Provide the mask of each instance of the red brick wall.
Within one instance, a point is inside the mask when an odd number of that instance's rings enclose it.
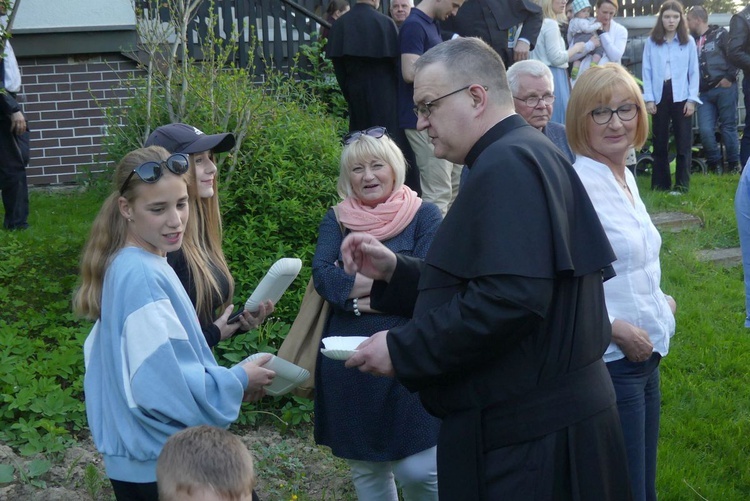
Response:
[[[94,54],[71,57],[59,56],[18,59],[22,75],[22,107],[31,128],[31,160],[27,172],[29,185],[44,185],[70,183],[77,181],[90,170],[99,170],[106,165],[106,160],[102,154],[101,139],[106,132],[105,121],[101,107],[118,106],[127,92],[122,83],[139,71],[133,61],[119,54]]]

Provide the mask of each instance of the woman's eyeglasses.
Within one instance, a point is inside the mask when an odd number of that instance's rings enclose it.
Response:
[[[625,104],[616,109],[612,109],[607,107],[600,107],[595,109],[590,113],[595,123],[601,125],[608,124],[615,113],[621,121],[629,121],[635,118],[639,112],[639,107],[635,104]]]
[[[140,165],[131,172],[123,184],[120,190],[120,195],[124,194],[129,182],[135,173],[145,183],[152,184],[157,182],[162,176],[164,166],[176,175],[183,175],[188,171],[189,165],[188,157],[180,153],[175,153],[168,157],[165,161],[159,162],[151,161]]]
[[[366,135],[378,139],[382,137],[387,134],[387,128],[380,126],[376,126],[360,131],[354,131],[349,133],[343,137],[342,142],[343,145],[348,145],[360,138],[361,136]]]

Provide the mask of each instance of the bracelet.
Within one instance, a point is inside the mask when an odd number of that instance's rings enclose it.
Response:
[[[357,316],[361,316],[361,313],[358,308],[358,298],[353,298],[353,311],[356,317]]]

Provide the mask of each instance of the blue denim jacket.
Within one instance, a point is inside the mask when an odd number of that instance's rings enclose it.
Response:
[[[642,67],[642,73],[644,88],[644,101],[658,104],[661,100],[666,68],[668,59],[671,67],[673,102],[679,102],[688,100],[698,104],[702,104],[699,98],[699,85],[700,81],[697,48],[693,38],[689,36],[687,45],[680,45],[678,37],[674,36],[673,41],[658,45],[649,38],[644,47]]]

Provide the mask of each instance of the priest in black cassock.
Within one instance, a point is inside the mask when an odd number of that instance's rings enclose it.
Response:
[[[347,273],[357,271],[376,280],[369,298],[374,309],[413,316],[409,324],[374,334],[345,365],[376,374],[395,377],[410,390],[418,392],[427,410],[443,420],[438,442],[438,482],[441,501],[522,500],[630,501],[626,454],[613,387],[602,357],[612,335],[603,293],[603,280],[610,277],[614,255],[591,202],[567,158],[545,137],[516,115],[503,64],[495,51],[477,38],[459,38],[436,46],[417,59],[413,95],[419,114],[418,129],[426,129],[434,144],[436,156],[469,166],[470,172],[423,262],[394,254],[369,236],[353,233],[342,242],[342,256]]]
[[[337,80],[348,106],[349,116],[349,131],[360,131],[375,126],[384,126],[403,152],[409,166],[406,175],[405,184],[421,195],[419,173],[413,153],[404,132],[399,128],[397,103],[398,73],[397,63],[400,53],[398,42],[398,31],[393,20],[378,11],[380,0],[358,0],[348,13],[337,20],[331,27],[325,55],[332,61]]]

